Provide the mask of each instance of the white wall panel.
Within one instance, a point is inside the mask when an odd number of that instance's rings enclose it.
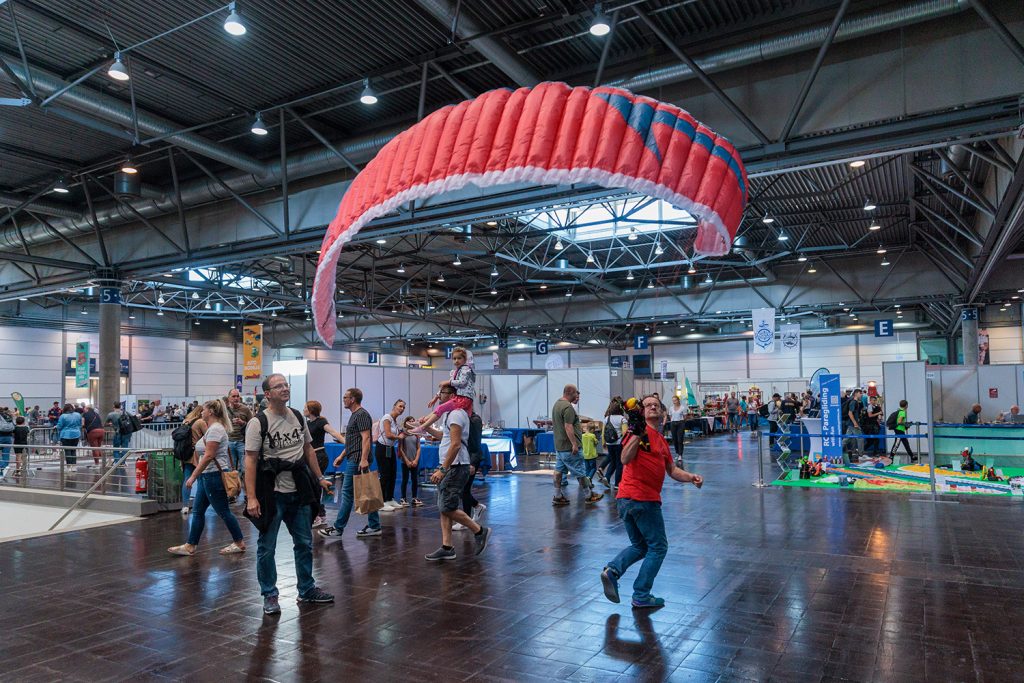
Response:
[[[611,398],[610,389],[610,368],[583,368],[578,370],[579,375],[578,386],[581,396],[578,408],[580,415],[598,419],[602,418]]]
[[[386,367],[384,371],[384,379],[385,395],[384,410],[390,411],[395,401],[400,399],[406,402],[406,415],[414,414],[418,417],[423,415],[414,409],[410,414],[410,372],[409,368],[398,368]]]
[[[508,369],[530,369],[532,366],[532,353],[510,353],[508,356]]]
[[[552,370],[548,371],[546,412],[550,414],[551,406],[562,396],[565,385],[570,384],[576,385],[579,389],[579,380],[578,371],[574,369],[564,369],[560,370]]]
[[[742,380],[747,379],[746,342],[741,340],[710,343],[702,343],[700,350],[700,382],[720,382]]]
[[[941,394],[940,410],[934,417],[939,421],[959,423],[974,403],[978,402],[978,387],[977,372],[973,367],[959,366],[935,366],[928,369],[936,372],[940,380]],[[913,396],[901,396],[909,401],[913,401]]]
[[[882,363],[892,361],[912,361],[917,360],[917,337],[915,332],[902,332],[890,337],[874,337],[873,333],[858,335],[860,366],[860,386],[866,387],[868,382],[873,380],[880,383],[879,390],[884,392],[884,384],[882,384]]]
[[[341,365],[333,362],[308,362],[307,367],[307,400],[315,400],[320,402],[322,406],[322,414],[334,428],[339,429],[342,424],[342,399],[343,389],[341,383]]]
[[[518,383],[518,422],[514,425],[506,421],[506,426],[514,426],[525,428],[534,428],[533,420],[539,417],[550,415],[550,406],[545,406],[544,401],[547,394],[547,375],[520,375],[517,377]]]
[[[772,379],[797,378],[801,376],[800,369],[800,355],[797,351],[788,352],[782,349],[781,342],[776,342],[776,353],[770,354],[753,354],[753,344],[747,344],[750,352],[749,357],[750,377],[752,381]]]
[[[668,371],[677,373],[677,381],[683,384],[683,377],[688,377],[693,385],[698,382],[698,343],[683,343],[681,344],[660,344],[653,347],[653,359],[654,367],[653,371],[657,372],[660,368],[660,360],[668,360]]]
[[[490,386],[491,392],[489,396],[490,416],[492,423],[512,427],[519,425],[519,382],[516,375],[490,375]]]
[[[803,358],[803,373],[808,379],[818,368],[826,368],[833,374],[839,374],[842,389],[854,386],[858,383],[857,371],[856,342],[854,335],[838,335],[834,336],[803,337],[801,341]]]
[[[382,366],[399,367],[404,368],[408,366],[408,357],[404,355],[392,354],[380,354],[379,361]]]
[[[234,386],[235,374],[235,345],[195,341],[188,341],[188,370],[189,378],[187,390],[189,395],[198,396],[212,395],[223,396]]]
[[[384,369],[376,366],[355,366],[355,386],[362,390],[363,394],[362,405],[370,414],[375,421],[385,413],[385,404],[389,409],[392,402],[387,400],[390,393],[386,394],[384,384]]]
[[[577,349],[569,351],[569,365],[574,368],[595,367],[608,367],[610,355],[608,349]]]
[[[176,339],[134,336],[132,340],[131,393],[139,395],[151,395],[184,396],[186,392],[184,368],[185,364],[186,340]]]
[[[1015,368],[1006,366],[989,366],[978,366],[978,386],[979,402],[982,407],[982,419],[986,421],[992,421],[1001,413],[1007,411],[1010,406],[1018,402],[1016,387],[1016,375]],[[995,389],[998,394],[997,398],[990,398],[990,389]]]
[[[999,327],[987,328],[990,346],[990,362],[994,364],[1003,363],[1009,363],[1018,364],[1024,362],[1024,354],[1022,354],[1022,329],[1019,325],[1010,327]]]
[[[42,409],[48,409],[53,401],[60,401],[62,394],[65,352],[63,348],[61,331],[35,328],[0,327],[0,383],[4,388],[0,397],[7,406],[10,391],[19,391],[24,395],[26,406],[40,405]]]
[[[408,413],[415,417],[422,417],[430,411],[427,404],[436,392],[436,385],[433,381],[432,371],[427,370],[411,369],[408,371],[409,377],[409,394],[408,398],[409,404]]]

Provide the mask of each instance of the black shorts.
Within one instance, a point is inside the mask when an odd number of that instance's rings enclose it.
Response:
[[[443,477],[437,488],[437,504],[440,512],[452,512],[461,508],[461,494],[470,476],[470,465],[453,465]]]

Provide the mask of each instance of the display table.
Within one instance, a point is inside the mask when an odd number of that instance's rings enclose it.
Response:
[[[537,435],[536,438],[537,453],[553,454],[556,452],[554,446],[554,437],[553,432],[545,432]]]
[[[994,424],[968,425],[956,423],[934,423],[934,445],[937,456],[959,456],[963,449],[973,447],[975,460],[983,465],[999,467],[1024,467],[1024,424]],[[912,428],[910,434],[914,433]]]

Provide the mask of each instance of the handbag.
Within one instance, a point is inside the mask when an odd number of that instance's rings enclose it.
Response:
[[[355,511],[359,514],[368,514],[380,510],[383,506],[383,497],[378,474],[368,470],[364,472],[358,472],[354,475],[353,484]]]
[[[213,458],[214,463],[220,472],[222,482],[228,498],[234,498],[238,496],[241,490],[241,485],[240,474],[235,466],[229,449],[228,453],[229,463],[232,469],[229,472],[222,469],[216,457]]]

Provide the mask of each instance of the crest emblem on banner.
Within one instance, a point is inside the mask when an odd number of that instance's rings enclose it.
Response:
[[[784,350],[789,352],[798,351],[800,344],[800,326],[791,324],[782,326],[781,333],[781,342]]]
[[[766,349],[772,346],[774,342],[774,329],[765,321],[763,320],[759,322],[759,326],[754,338],[757,345],[762,349]]]

